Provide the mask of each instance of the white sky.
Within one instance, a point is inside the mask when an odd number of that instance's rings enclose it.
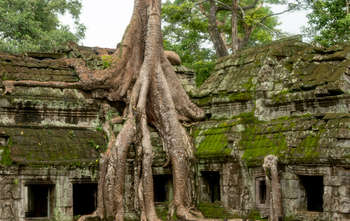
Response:
[[[87,27],[85,39],[81,43],[86,46],[94,46],[110,48],[115,48],[117,44],[121,41],[122,36],[130,20],[133,7],[133,0],[83,0],[83,7],[80,20]],[[285,32],[292,34],[299,34],[301,31],[301,26],[305,25],[307,21],[305,16],[307,12],[299,12],[287,13],[280,16],[279,15],[281,24],[278,28]],[[67,24],[71,24],[71,20],[67,15],[61,18],[63,23]],[[273,11],[278,12],[283,11],[283,6],[273,6]]]

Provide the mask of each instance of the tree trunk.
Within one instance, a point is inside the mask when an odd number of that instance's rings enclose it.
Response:
[[[231,17],[232,35],[232,54],[235,54],[239,48],[238,31],[238,0],[232,0],[232,13]]]
[[[273,155],[269,155],[264,158],[264,162],[263,167],[265,172],[267,189],[270,194],[270,210],[269,221],[281,221],[283,216],[282,196],[280,180],[279,181],[278,168],[278,158]]]
[[[174,205],[178,217],[187,220],[195,220],[189,209],[192,204],[190,178],[190,161],[194,158],[192,145],[185,130],[179,121],[179,118],[189,120],[202,118],[205,114],[191,102],[180,84],[172,67],[166,58],[163,50],[160,21],[160,0],[135,0],[134,12],[129,26],[123,38],[122,46],[114,55],[115,64],[110,71],[111,78],[106,80],[111,85],[121,85],[116,88],[112,87],[106,96],[110,101],[123,100],[128,104],[127,119],[121,131],[102,158],[99,186],[98,209],[94,215],[104,218],[112,217],[116,220],[123,220],[124,214],[123,199],[127,153],[130,145],[136,146],[139,158],[135,160],[137,166],[135,174],[135,192],[141,220],[159,220],[155,211],[154,202],[152,167],[153,154],[150,139],[149,124],[155,126],[162,139],[172,166],[174,191]],[[82,216],[81,220],[86,219]]]
[[[239,40],[238,45],[239,43],[238,49],[241,49],[247,46],[249,42],[251,35],[255,27],[247,25],[248,24],[243,24],[244,33],[244,37],[240,39]]]
[[[76,88],[98,92],[99,98],[104,98],[111,102],[124,102],[126,106],[123,117],[124,123],[120,133],[115,137],[112,128],[114,123],[121,122],[121,118],[107,121],[103,127],[109,139],[107,151],[102,154],[100,161],[98,192],[98,203],[97,210],[92,214],[80,217],[79,221],[86,220],[91,217],[97,217],[101,219],[110,219],[119,221],[124,219],[124,204],[123,199],[127,160],[127,154],[131,145],[136,148],[134,187],[137,202],[135,206],[140,210],[140,220],[159,221],[154,205],[152,166],[153,157],[149,127],[151,125],[156,128],[163,142],[172,168],[174,192],[173,208],[180,219],[187,220],[197,220],[202,219],[195,216],[196,212],[191,210],[193,201],[192,194],[191,166],[194,159],[194,150],[191,141],[179,119],[188,121],[202,119],[205,113],[191,102],[176,75],[173,68],[165,56],[162,43],[160,10],[161,6],[161,0],[135,0],[132,18],[121,43],[112,57],[113,63],[107,70],[89,70],[81,59],[63,59],[66,63],[74,67],[80,79],[78,83],[23,81],[3,81],[7,93],[12,93],[16,85],[51,86],[61,88],[67,87]]]
[[[217,24],[216,14],[217,12],[217,7],[215,1],[216,0],[210,0],[210,9],[208,17],[209,22],[208,31],[211,39],[214,45],[215,51],[216,49],[216,54],[218,58],[220,57],[227,56],[228,54],[228,50],[219,30]]]

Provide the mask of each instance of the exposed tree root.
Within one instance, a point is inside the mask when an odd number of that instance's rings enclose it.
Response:
[[[264,162],[263,167],[265,172],[266,178],[266,183],[267,189],[270,193],[270,208],[269,221],[278,221],[282,220],[283,215],[282,198],[281,186],[278,173],[278,158],[273,155],[269,155],[264,158]]]

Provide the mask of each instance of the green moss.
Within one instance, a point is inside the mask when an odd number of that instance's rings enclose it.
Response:
[[[8,80],[7,73],[5,72],[4,71],[1,75],[1,80],[4,81]]]
[[[13,162],[11,158],[11,154],[10,147],[8,146],[4,146],[6,147],[0,147],[0,165],[7,166],[9,166],[13,164]]]
[[[241,92],[237,93],[232,93],[227,96],[229,100],[230,101],[232,102],[237,101],[244,101],[251,100],[252,98],[252,96],[250,92]]]
[[[237,122],[232,120],[230,121],[223,121],[211,126],[210,128],[203,128],[205,129],[199,127],[194,130],[193,135],[194,136],[197,150],[195,155],[200,158],[213,157],[226,156],[230,155],[232,150],[229,146],[227,135],[231,129]]]
[[[241,134],[241,138],[239,142],[239,149],[243,151],[242,158],[249,166],[261,165],[265,156],[271,154],[278,156],[281,161],[287,163],[293,160],[305,162],[312,162],[318,159],[320,154],[319,150],[320,146],[320,139],[325,132],[323,123],[315,126],[310,131],[314,118],[307,115],[306,116],[296,117],[286,117],[277,119],[267,122],[261,122],[257,121],[253,122],[245,121],[245,129]],[[287,142],[286,136],[290,136],[289,131],[299,131],[301,130],[305,131],[303,133],[293,132],[296,136],[293,138],[288,137],[291,141],[290,146]]]
[[[322,134],[325,131],[321,130],[320,132],[315,135],[312,134],[307,136],[306,138],[302,140],[302,141],[293,152],[293,153],[297,155],[301,155],[301,156],[304,160],[311,161],[314,159],[319,157],[319,152],[318,150],[320,138]]]
[[[0,165],[7,166],[9,166],[13,164],[13,162],[11,158],[11,151],[12,143],[13,143],[11,138],[8,138],[8,142],[6,146],[0,146]]]
[[[254,112],[243,112],[238,115],[233,117],[233,119],[238,119],[241,124],[256,124],[260,123],[260,122],[256,116],[255,118]]]
[[[4,155],[5,156],[9,156],[11,151],[11,158],[16,158],[16,162],[23,164],[34,165],[62,164],[82,167],[91,166],[96,166],[96,160],[99,156],[99,152],[104,151],[106,144],[103,133],[90,130],[70,129],[64,128],[60,129],[56,128],[33,128],[23,127],[13,128],[1,127],[2,132],[12,138],[7,147],[0,147]],[[10,158],[2,156],[2,160]],[[7,159],[5,164],[9,164]]]
[[[272,100],[276,103],[283,103],[287,101],[288,99],[287,94],[288,96],[289,90],[286,88],[284,89],[277,94],[272,97]]]
[[[285,137],[284,133],[277,133],[270,135],[257,135],[254,131],[257,129],[255,127],[246,129],[243,134],[244,138],[242,139],[240,143],[244,148],[244,152],[242,158],[249,165],[262,164],[263,160],[266,155],[273,154],[283,159],[287,157],[288,153],[288,148]]]
[[[194,99],[194,101],[197,105],[202,106],[206,106],[215,103],[225,103],[234,102],[247,101],[252,99],[252,93],[250,92],[244,92],[226,93],[227,92],[223,93],[211,95],[210,95],[200,98]]]
[[[204,139],[200,142],[196,152],[196,155],[200,157],[218,156],[223,155],[229,155],[232,149],[228,148],[227,149],[228,144],[227,135],[224,133],[218,133],[216,134],[209,134],[205,135]],[[211,129],[213,130],[208,130],[211,131],[215,131],[215,129]]]
[[[199,211],[203,214],[205,218],[210,219],[229,219],[238,218],[240,217],[236,215],[231,213],[227,210],[225,208],[220,202],[208,203],[210,202],[200,202],[197,207]],[[159,218],[164,221],[168,220],[168,214],[169,202],[165,202],[163,203],[157,203],[156,206],[156,211]],[[175,214],[173,218],[172,216],[172,220],[178,220]]]
[[[101,57],[103,68],[104,69],[109,68],[111,66],[112,62],[112,56],[110,55],[102,55]]]
[[[245,218],[245,219],[252,220],[265,220],[267,221],[267,219],[262,219],[260,213],[257,209],[254,209],[250,210],[246,217]]]
[[[200,133],[201,131],[199,128],[195,128],[192,133],[192,136],[195,140],[196,138],[196,136],[197,138]]]
[[[242,87],[247,91],[252,91],[254,89],[253,78],[254,77],[250,77],[245,83],[243,83]]]
[[[301,221],[301,220],[293,216],[286,216],[286,218],[285,216],[283,220],[286,221]]]
[[[223,219],[228,218],[226,219],[234,218],[238,218],[238,217],[229,212],[218,202],[213,203],[205,202],[200,202],[198,206],[198,208],[202,213],[204,216],[205,217],[210,219],[211,218]]]
[[[156,206],[156,212],[158,216],[161,220],[166,221],[168,216],[168,210],[169,202],[164,202],[160,203],[157,203]]]
[[[211,96],[208,96],[204,97],[197,99],[194,100],[195,103],[200,106],[205,106],[211,104],[212,98]]]

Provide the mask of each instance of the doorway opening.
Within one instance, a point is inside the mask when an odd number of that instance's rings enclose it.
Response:
[[[73,184],[73,214],[74,216],[79,215],[85,215],[93,213],[96,210],[97,206],[97,190],[98,186],[97,183],[77,183]]]
[[[29,184],[31,185],[27,185],[28,195],[28,205],[26,213],[25,211],[25,216],[30,218],[49,217],[50,215],[50,210],[52,199],[52,193],[53,185],[41,184]]]
[[[220,173],[217,171],[202,171],[201,173],[203,182],[207,187],[207,193],[209,197],[210,202],[220,201],[221,200],[220,189]]]
[[[313,211],[322,212],[323,210],[323,195],[324,191],[323,176],[299,176],[301,183],[305,190],[306,202],[308,212],[309,211]]]
[[[267,191],[266,182],[265,178],[261,177],[263,178],[257,178],[256,181],[256,200],[258,204],[263,205],[261,204],[266,204],[267,198]]]
[[[154,191],[154,201],[157,202],[163,202],[170,201],[172,198],[172,175],[168,174],[165,174],[161,175],[153,175]]]

